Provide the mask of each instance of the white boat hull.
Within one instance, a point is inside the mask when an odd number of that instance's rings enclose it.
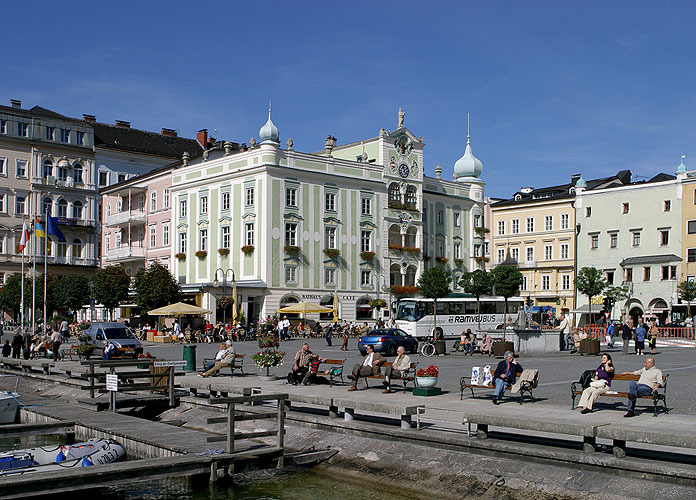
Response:
[[[15,423],[17,416],[19,404],[17,398],[20,394],[9,392],[0,393],[0,424]]]

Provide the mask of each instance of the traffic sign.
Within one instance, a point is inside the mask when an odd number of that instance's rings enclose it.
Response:
[[[117,374],[107,374],[106,377],[106,389],[109,391],[114,391],[114,392],[118,391],[118,382],[119,382]]]
[[[174,361],[155,361],[152,366],[159,367],[183,367],[187,365],[187,361],[183,360],[178,360]]]

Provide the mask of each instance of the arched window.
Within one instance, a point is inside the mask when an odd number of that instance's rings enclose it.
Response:
[[[405,196],[405,208],[413,210],[417,209],[417,190],[415,186],[408,186]]]
[[[389,202],[395,202],[400,203],[401,201],[401,197],[400,188],[398,183],[394,182],[394,183],[390,184],[388,192],[388,198]]]
[[[82,244],[81,240],[77,238],[73,240],[72,245],[72,257],[75,258],[81,258],[82,256]]]
[[[80,219],[83,217],[83,205],[81,201],[76,201],[73,203],[72,216],[73,218]]]
[[[405,246],[408,247],[415,248],[417,245],[417,230],[414,226],[409,226],[406,232],[405,239]]]
[[[83,178],[83,168],[81,164],[80,163],[76,163],[73,168],[74,168],[73,175],[73,179],[75,184],[82,184],[84,183]]]
[[[67,212],[68,204],[66,200],[62,199],[58,202],[58,214],[57,212],[58,217],[61,217],[66,218],[67,216]]]
[[[69,162],[67,160],[63,159],[58,162],[57,169],[57,176],[58,180],[62,180],[63,181],[67,179],[70,166]]]
[[[402,247],[402,238],[400,228],[398,224],[394,224],[389,227],[388,242],[389,246],[393,246]]]
[[[392,264],[390,268],[390,286],[402,286],[402,277],[400,267],[398,264]]]
[[[415,266],[409,266],[406,271],[404,282],[404,285],[409,286],[409,285],[414,286],[415,286],[416,282],[416,270]]]
[[[362,298],[357,301],[356,306],[356,320],[367,320],[372,319],[372,309],[369,303],[369,298]]]
[[[278,308],[283,308],[294,304],[299,303],[299,299],[293,295],[288,295],[280,299],[280,307]],[[287,316],[289,320],[290,319],[299,319],[299,314],[295,314],[289,313],[291,314],[279,313],[283,316]]]
[[[47,159],[43,161],[43,178],[45,179],[49,176],[53,176],[53,163],[51,160]]]
[[[52,201],[50,198],[46,197],[42,200],[42,213],[45,214],[51,214],[52,212]]]
[[[325,307],[333,308],[333,295],[324,296],[321,300],[319,304]],[[333,313],[332,312],[328,313],[320,313],[319,317],[321,321],[333,321]]]

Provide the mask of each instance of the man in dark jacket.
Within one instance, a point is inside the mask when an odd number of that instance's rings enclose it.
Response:
[[[623,325],[622,328],[622,341],[623,347],[622,345],[623,354],[627,355],[628,353],[629,342],[633,336],[633,320],[629,317]]]
[[[12,340],[12,357],[18,359],[20,358],[23,345],[24,347],[24,339],[19,328],[15,330],[15,333]]]
[[[493,404],[498,405],[498,399],[501,398],[506,388],[510,387],[515,381],[517,375],[522,373],[523,369],[521,365],[515,360],[513,352],[507,350],[504,355],[504,360],[500,361],[494,373],[493,383],[495,387],[493,399]]]

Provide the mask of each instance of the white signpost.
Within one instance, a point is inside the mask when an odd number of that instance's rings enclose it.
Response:
[[[187,363],[187,361],[183,360],[177,360],[175,361],[157,361],[153,362],[153,366],[156,367],[185,367]]]
[[[107,391],[110,391],[111,407],[113,412],[116,412],[116,393],[118,390],[118,382],[119,382],[117,374],[112,373],[106,375],[106,387]]]

